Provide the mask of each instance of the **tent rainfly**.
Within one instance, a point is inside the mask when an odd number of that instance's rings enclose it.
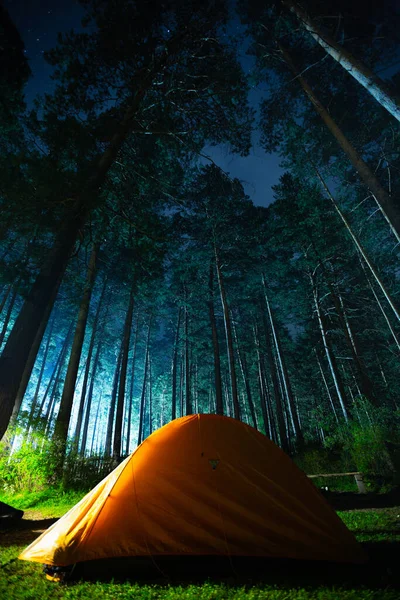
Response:
[[[154,432],[125,460],[65,515],[22,552],[20,559],[61,567],[81,562],[115,557],[200,556],[250,556],[362,563],[367,559],[354,537],[305,474],[273,442],[250,426],[234,419],[215,415],[197,414],[176,419]]]

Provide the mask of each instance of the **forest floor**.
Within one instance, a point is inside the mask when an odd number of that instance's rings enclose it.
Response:
[[[346,600],[400,600],[400,503],[394,506],[395,496],[379,496],[374,500],[373,494],[363,498],[356,494],[333,494],[329,499],[335,508],[345,508],[337,512],[347,526],[351,529],[368,553],[370,560],[365,566],[334,565],[330,563],[297,561],[277,561],[248,566],[235,564],[235,570],[226,567],[219,572],[214,569],[205,576],[198,570],[182,571],[175,569],[166,577],[157,572],[148,580],[105,579],[101,581],[80,580],[61,584],[48,581],[43,573],[41,565],[17,560],[19,553],[77,501],[77,494],[54,499],[33,495],[30,501],[2,496],[2,500],[19,507],[28,506],[23,519],[0,525],[0,600],[84,600],[179,600],[334,600],[338,598]]]

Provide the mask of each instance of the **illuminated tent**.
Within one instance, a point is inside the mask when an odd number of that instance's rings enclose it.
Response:
[[[201,556],[233,556],[280,557],[362,563],[365,559],[362,549],[340,519],[303,472],[272,442],[253,428],[239,421],[226,417],[200,414],[183,417],[173,421],[153,433],[125,460],[74,507],[27,548],[18,558],[57,566],[65,566],[80,562],[114,557]]]

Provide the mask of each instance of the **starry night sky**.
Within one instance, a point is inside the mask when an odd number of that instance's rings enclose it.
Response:
[[[36,95],[51,91],[53,86],[51,79],[52,67],[45,62],[43,53],[56,45],[58,32],[65,32],[72,29],[82,30],[80,23],[84,12],[81,6],[75,0],[3,0],[4,5],[18,29],[24,42],[32,74],[25,89],[25,98],[29,108]],[[223,170],[229,172],[231,176],[241,180],[247,193],[255,204],[265,206],[269,204],[273,198],[271,186],[277,183],[283,171],[279,167],[279,156],[266,154],[258,144],[259,135],[256,130],[253,134],[253,146],[248,157],[242,157],[230,154],[225,147],[205,148],[205,154],[210,156]],[[262,97],[264,92],[253,89],[250,93],[250,104],[256,109]],[[251,68],[251,59],[244,54],[241,58],[243,68],[247,71]],[[239,26],[234,22],[233,28]]]

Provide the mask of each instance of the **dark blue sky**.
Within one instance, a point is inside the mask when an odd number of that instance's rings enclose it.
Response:
[[[43,52],[57,45],[57,32],[65,32],[71,29],[80,29],[80,22],[83,15],[83,8],[75,0],[3,0],[4,5],[9,12],[23,39],[32,72],[32,76],[27,85],[25,92],[26,100],[29,105],[38,94],[52,91],[52,82],[50,78],[52,68],[45,62]],[[241,180],[247,193],[255,204],[266,206],[272,201],[272,193],[271,186],[277,183],[282,172],[279,166],[279,157],[275,155],[269,155],[265,153],[258,143],[259,136],[257,130],[253,134],[253,146],[248,157],[243,157],[230,154],[225,147],[206,148],[205,152],[225,171],[229,172],[231,176]],[[257,90],[252,90],[250,94],[250,104],[256,108],[264,92]],[[245,50],[241,58],[243,68],[247,71],[251,68],[252,60],[245,56]],[[232,31],[238,26],[236,22],[232,24]]]

